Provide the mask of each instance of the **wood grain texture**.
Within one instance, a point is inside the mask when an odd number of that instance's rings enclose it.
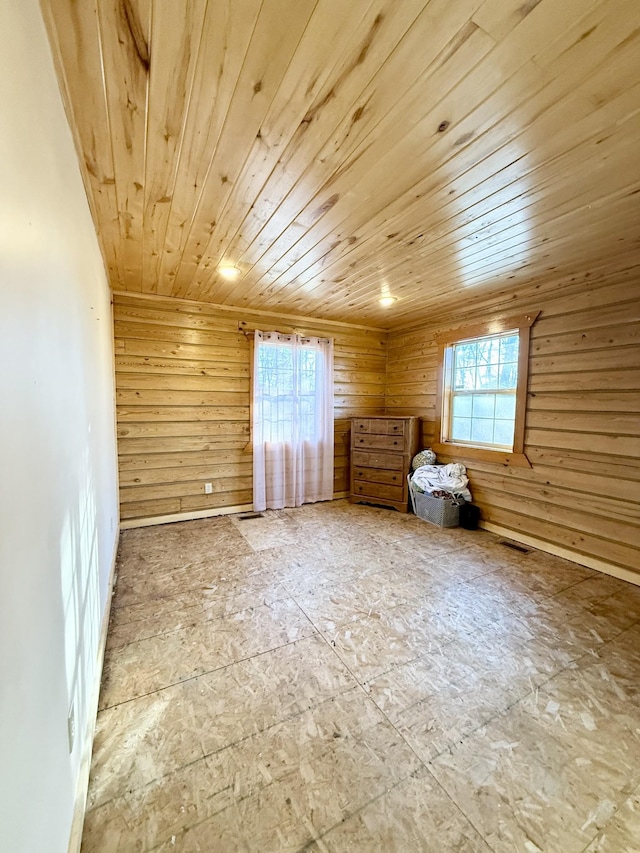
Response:
[[[477,459],[470,468],[475,494],[486,517],[495,524],[630,568],[638,569],[640,326],[640,156],[640,5],[634,0],[402,0],[187,0],[182,4],[161,0],[40,0],[96,230],[115,297],[115,338],[119,445],[123,519],[139,519],[250,502],[248,331],[257,326],[332,336],[335,340],[336,493],[348,489],[348,419],[355,415],[422,415],[426,443],[432,442],[437,382],[437,335],[475,321],[508,317],[519,311],[543,311],[531,333],[525,450],[533,468],[498,467]],[[242,279],[230,284],[216,270],[221,263],[238,265]],[[398,299],[387,311],[376,300],[385,292]],[[214,483],[214,495],[204,496],[202,482]]]
[[[120,294],[114,296],[117,415],[121,511],[124,521],[250,504],[252,500],[252,454],[250,444],[250,329],[298,330],[307,334],[330,335],[335,340],[335,494],[346,492],[349,482],[348,448],[350,416],[358,414],[381,414],[384,407],[384,385],[386,377],[386,335],[383,331],[298,318],[279,319],[259,312],[226,310],[196,302]],[[204,482],[213,483],[213,494],[204,494]]]
[[[532,331],[525,440],[525,451],[532,465],[531,469],[498,465],[456,456],[438,458],[442,461],[464,461],[467,466],[472,492],[485,520],[521,533],[640,572],[640,401],[638,325],[640,267],[630,279],[628,269],[614,271],[588,286],[558,282],[543,294],[534,288],[511,303],[513,307],[542,312]],[[438,370],[435,338],[463,322],[498,313],[501,305],[486,303],[469,312],[404,333],[389,334],[387,393],[387,414],[421,413],[425,446],[435,442],[435,383]]]
[[[398,329],[441,312],[460,312],[470,299],[494,301],[572,276],[577,268],[606,268],[625,257],[634,265],[639,258],[640,170],[637,142],[640,131],[640,5],[634,0],[457,0],[215,0],[91,0],[42,0],[42,7],[93,215],[113,289],[181,297],[206,302]],[[221,263],[238,265],[241,282],[226,282],[216,270]],[[377,297],[388,291],[398,299],[390,309],[380,308]]]

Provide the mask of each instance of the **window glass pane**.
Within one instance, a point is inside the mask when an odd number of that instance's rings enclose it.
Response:
[[[275,348],[277,354],[276,361],[279,370],[293,370],[293,353],[292,348],[281,346]]]
[[[273,400],[266,400],[264,424],[264,434],[265,440],[271,442],[290,441],[292,437],[293,419],[293,405],[292,401],[281,398]]]
[[[476,383],[475,387],[478,389],[498,389],[498,371],[499,369],[497,365],[478,365],[476,376]]]
[[[472,397],[469,395],[455,395],[453,399],[453,417],[470,417],[472,413]]]
[[[479,340],[477,344],[478,355],[477,360],[478,365],[498,364],[500,351],[499,338],[485,338]]]
[[[496,420],[494,423],[494,443],[511,447],[513,446],[514,432],[514,420]]]
[[[300,434],[301,438],[309,440],[315,437],[315,401],[313,397],[303,397],[300,401]]]
[[[517,389],[517,364],[506,364],[500,365],[499,386],[500,389]]]
[[[473,418],[472,421],[471,436],[471,440],[483,443],[491,443],[493,440],[493,420],[489,419],[479,419]]]
[[[500,394],[496,396],[495,417],[503,419],[515,419],[515,414],[516,400],[515,395]]]
[[[457,369],[476,366],[476,356],[477,346],[475,342],[470,343],[458,344],[455,347],[455,368]]]
[[[473,390],[475,387],[475,370],[472,368],[466,368],[464,369],[456,369],[455,374],[454,386],[456,390]]]
[[[451,437],[453,440],[468,441],[471,439],[471,418],[458,418],[454,417],[453,420]]]
[[[496,395],[492,394],[481,394],[472,396],[473,404],[473,418],[494,418],[495,403]]]
[[[304,370],[300,372],[300,386],[299,390],[301,394],[313,394],[315,387],[315,382],[316,376],[315,371]]]
[[[518,358],[519,344],[519,336],[515,334],[501,337],[500,342],[500,363],[511,362],[517,362]]]

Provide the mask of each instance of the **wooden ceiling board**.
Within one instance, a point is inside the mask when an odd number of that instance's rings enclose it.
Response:
[[[396,328],[451,310],[557,277],[639,263],[640,179],[640,5],[634,0],[402,0],[187,0],[180,4],[167,0],[40,0],[107,272],[114,290],[191,299],[219,305]],[[219,264],[238,265],[241,280],[229,283],[218,272]],[[390,309],[382,309],[377,300],[385,291],[398,298]]]
[[[398,195],[398,175],[403,174],[404,183],[410,187],[412,183],[407,172],[398,165],[404,162],[412,163],[415,174],[420,174],[429,169],[428,162],[417,153],[418,148],[422,146],[427,126],[432,127],[436,118],[435,114],[422,120],[417,128],[417,145],[415,144],[416,134],[409,134],[407,125],[394,121],[390,122],[391,137],[386,138],[378,136],[375,146],[368,146],[364,157],[359,150],[355,155],[352,162],[340,170],[339,177],[344,177],[345,182],[341,184],[332,179],[325,191],[326,200],[313,198],[308,208],[308,215],[313,219],[316,210],[322,210],[334,200],[340,201],[331,210],[330,216],[324,218],[318,227],[325,228],[331,225],[341,207],[353,208],[354,194],[352,183],[361,173],[368,182],[374,176],[376,180],[376,194],[379,199],[383,189],[380,183],[380,175],[388,175],[390,183],[389,192]],[[296,259],[313,240],[313,230],[295,243],[292,256],[286,255],[268,271],[271,277],[284,269],[292,270],[291,261]],[[467,87],[477,87],[477,75],[474,71],[473,79],[467,78]],[[286,231],[280,239],[280,244],[290,239],[290,231]],[[384,156],[392,158],[390,168],[385,168]],[[365,199],[369,203],[369,194],[367,184],[363,192]],[[296,215],[296,223],[302,219],[305,226],[304,213]],[[492,105],[487,106],[489,113],[492,117],[495,111]],[[376,162],[379,166],[377,173],[372,174]],[[469,94],[465,92],[462,101],[466,103]]]
[[[121,4],[103,4],[98,8],[96,16],[102,50],[106,95],[113,162],[119,167],[114,168],[115,191],[118,207],[119,233],[118,251],[125,276],[132,281],[142,282],[146,123],[149,57],[148,50],[151,20],[151,0],[130,0]]]
[[[335,155],[336,167],[342,160],[354,126],[363,116],[358,101],[363,87],[379,67],[384,64],[410,27],[425,0],[419,0],[398,4],[388,0],[377,0],[367,11],[366,15],[345,45],[331,76],[318,91],[305,89],[306,102],[291,127],[293,132],[284,145],[266,138],[264,143],[276,149],[278,168],[257,176],[250,197],[249,219],[231,220],[229,228],[234,240],[230,246],[220,242],[206,258],[206,278],[221,260],[233,261],[242,257],[242,265],[253,266],[263,255],[263,247],[273,245],[272,252],[274,256],[284,228],[291,236],[302,233],[305,225],[295,217],[309,199],[314,180],[323,181],[316,175],[327,176],[331,167],[330,152],[322,149],[323,144],[342,153]],[[185,290],[184,295],[195,297],[207,292],[206,284],[199,283],[199,275],[192,280],[196,292]],[[230,292],[232,288],[217,276],[218,293]],[[224,233],[224,228],[219,223],[217,233]],[[242,232],[236,234],[241,224]]]
[[[450,246],[449,257],[455,262],[457,258],[455,242],[458,242],[459,253],[465,253],[468,240],[482,252],[491,244],[491,236],[497,232],[502,221],[507,218],[522,224],[523,228],[533,229],[533,221],[523,216],[522,212],[533,205],[536,195],[541,195],[545,187],[534,184],[535,192],[528,192],[526,198],[522,198],[522,186],[516,184],[510,191],[507,187],[494,196],[484,200],[476,215],[470,216],[467,210],[463,207],[449,218],[450,230],[438,232],[431,224],[428,216],[421,217],[421,234],[409,233],[406,237],[407,251],[411,251],[415,260],[421,260],[425,253],[432,254],[447,236],[455,244]],[[372,275],[376,275],[376,265],[384,270],[387,275],[393,275],[393,257],[389,258],[389,254],[399,255],[394,247],[384,253],[382,247],[369,250],[369,256],[375,259]],[[446,293],[448,277],[445,258],[434,258],[434,264],[423,265],[423,269],[436,269],[440,277],[445,276],[443,287]],[[588,160],[585,167],[581,151],[577,151],[578,161],[581,165],[576,175],[581,179],[583,173],[587,174],[595,167]],[[570,190],[577,195],[585,194],[583,180],[577,180]],[[361,264],[352,278],[353,283],[360,283],[366,271]],[[629,157],[629,166],[633,170],[634,158],[634,148],[625,136]],[[602,159],[599,152],[594,159],[596,167],[600,166],[604,169],[611,162]],[[614,161],[614,175],[626,182],[626,171],[618,168]],[[561,186],[554,177],[553,172],[547,182],[556,193]],[[573,196],[566,197],[566,187],[562,192],[565,206],[572,210]],[[432,276],[429,296],[438,297]],[[392,230],[404,237],[398,222],[394,220]],[[321,277],[330,277],[332,267],[328,266]],[[559,167],[561,177],[566,165],[562,163]],[[306,276],[304,272],[297,280],[303,282]],[[412,212],[409,212],[409,226],[413,221]],[[411,244],[421,244],[415,249],[410,249]],[[416,275],[420,275],[420,265],[416,269]],[[442,219],[441,215],[436,211],[436,216]],[[383,235],[382,242],[388,242]],[[374,238],[380,234],[376,230]],[[426,249],[421,248],[426,242]],[[444,227],[441,221],[440,230]],[[548,224],[553,224],[550,218]],[[589,203],[591,198],[586,196]]]
[[[208,4],[190,101],[190,110],[181,151],[180,167],[177,171],[164,240],[159,249],[158,294],[170,294],[175,289],[174,280],[193,223],[201,207],[203,194],[208,181],[228,113],[262,4],[260,0],[224,0]]]
[[[344,242],[348,249],[360,240],[356,233],[359,222],[367,224],[379,208],[373,204],[371,180],[375,180],[375,192],[379,199],[385,191],[395,200],[398,196],[398,183],[381,159],[386,151],[393,150],[410,130],[409,123],[402,131],[399,118],[403,112],[412,115],[420,104],[431,95],[435,101],[444,83],[448,65],[442,67],[443,75],[434,75],[432,89],[419,85],[408,102],[402,101],[398,110],[394,109],[389,117],[375,125],[363,136],[361,144],[350,153],[350,148],[333,145],[323,151],[315,160],[326,164],[332,147],[348,158],[342,163],[335,152],[336,169],[324,194],[314,197],[305,210],[290,213],[296,223],[300,223],[305,232],[287,254],[286,249],[292,235],[290,228],[281,235],[274,248],[282,247],[285,253],[254,286],[254,290],[259,290],[268,285],[275,287],[293,281],[299,281],[298,272],[309,268],[308,252],[315,256],[322,272],[330,254]],[[462,65],[451,57],[451,64],[456,66],[458,74],[465,75],[488,46],[485,36],[474,38],[478,31],[472,31],[471,37],[461,44],[458,52],[468,49],[469,59]],[[269,237],[263,234],[243,255],[251,262],[259,262],[269,247]],[[361,138],[358,134],[366,129],[367,108],[358,118],[358,129],[349,135],[345,129],[345,137],[350,146]],[[358,196],[352,182],[363,174],[366,180]],[[420,148],[424,148],[424,135],[418,130]],[[391,184],[383,184],[382,179],[388,172]],[[319,240],[318,235],[324,235],[328,228],[329,232],[324,243]],[[347,219],[338,219],[342,210],[348,211]],[[383,210],[386,220],[389,216],[385,204]],[[248,290],[246,296],[250,298],[255,294]],[[352,115],[358,115],[359,108]]]
[[[111,282],[123,281],[120,241],[113,232],[120,228],[108,114],[104,91],[101,46],[96,10],[91,3],[83,4],[70,3],[66,0],[52,0],[42,5],[61,91],[74,140],[87,195],[104,261]]]
[[[421,171],[429,172],[429,166],[425,161],[420,168],[420,164],[416,168],[416,172]],[[323,219],[322,225],[326,228],[326,222],[334,215],[335,211],[333,209],[330,215]],[[391,168],[387,170],[388,174],[393,175],[397,174],[398,168]],[[493,104],[489,111],[490,116],[493,114]],[[390,145],[390,149],[395,152],[396,149]],[[362,214],[366,217],[366,210],[363,210]],[[324,251],[322,251],[321,255],[326,258]],[[380,188],[378,185],[378,193],[380,193]],[[295,267],[291,267],[291,271],[295,269]],[[388,206],[383,209],[388,210]],[[503,99],[508,102],[508,99]]]
[[[458,228],[463,238],[465,229],[479,242],[486,225],[486,216],[495,210],[495,216],[504,218],[510,211],[504,208],[508,205],[524,212],[531,204],[532,191],[523,192],[524,179],[528,177],[528,185],[540,193],[545,184],[567,193],[566,182],[562,180],[567,170],[574,169],[576,181],[569,185],[571,191],[583,189],[583,164],[588,152],[584,150],[588,145],[594,149],[594,160],[596,164],[606,156],[602,144],[607,142],[606,135],[614,136],[617,128],[611,126],[613,113],[619,117],[630,110],[631,119],[636,119],[640,95],[637,85],[623,104],[615,104],[615,111],[603,108],[602,121],[593,124],[599,113],[587,112],[586,121],[576,127],[575,123],[579,116],[576,110],[565,116],[561,123],[557,114],[553,114],[546,137],[548,152],[543,169],[533,157],[519,156],[516,147],[503,162],[511,161],[511,165],[501,169],[499,162],[494,162],[491,167],[501,174],[501,189],[495,193],[496,182],[492,178],[493,172],[479,184],[473,185],[478,169],[470,169],[461,176],[441,181],[435,205],[431,207],[432,217],[428,217],[424,197],[429,195],[430,176],[425,184],[418,184],[415,188],[416,199],[402,213],[400,219],[387,220],[387,227],[408,249],[420,240],[429,244],[444,233],[451,233],[455,239]],[[380,222],[374,219],[367,226],[378,246],[363,245],[366,234],[359,232],[358,244],[373,261],[373,266],[386,262],[387,255],[397,253],[397,246],[392,245],[383,253],[382,245],[389,243],[387,234],[381,233]],[[487,196],[483,203],[470,212],[464,203],[466,183],[471,183],[474,195]],[[566,129],[583,141],[574,149],[565,150],[563,144]],[[637,130],[632,128],[630,134],[625,128],[624,135],[627,146],[633,149],[637,144]],[[448,218],[442,211],[449,200],[448,195],[455,195],[455,205]],[[331,276],[330,251],[324,258],[324,276]],[[624,182],[629,172],[616,166],[614,160],[613,167]],[[420,219],[420,233],[416,235],[414,221]],[[309,279],[303,271],[298,277],[299,283]],[[398,205],[386,207],[385,213],[398,209]],[[582,109],[590,109],[584,99],[581,103]],[[554,133],[554,125],[560,123],[560,130]],[[495,161],[499,152],[489,156]],[[449,227],[445,232],[441,231],[448,223]],[[359,263],[359,273],[365,268]],[[554,151],[565,152],[554,156]],[[511,181],[510,171],[515,173]],[[619,118],[618,126],[624,121]]]
[[[147,117],[147,138],[145,163],[143,238],[143,272],[141,286],[142,292],[157,292],[159,261],[164,249],[164,242],[185,134],[196,65],[208,0],[187,0],[179,6],[180,14],[175,14],[176,5],[165,2],[153,2],[151,39],[149,47],[150,60]]]
[[[271,101],[279,91],[315,6],[315,0],[306,0],[294,4],[286,0],[266,0],[262,5],[215,151],[199,202],[199,206],[171,274],[174,280],[171,296],[180,291],[186,277],[190,277],[201,262],[206,263],[206,248],[219,223],[220,212],[237,181],[243,163],[251,152],[256,152],[255,140],[261,136],[261,126],[267,114]],[[273,21],[279,21],[279,27],[273,28]]]
[[[285,71],[282,86],[278,87],[276,73],[281,74],[284,67],[270,62],[270,52],[275,48],[282,59],[282,46],[263,41],[260,45],[251,44],[251,56],[247,55],[252,32],[241,23],[247,20],[247,11],[241,12],[236,3],[230,3],[230,9],[237,18],[228,22],[229,37],[245,36],[242,51],[228,49],[219,70],[234,85],[227,87],[224,99],[206,90],[209,67],[215,63],[215,53],[211,51],[211,61],[202,63],[201,86],[192,99],[194,104],[209,103],[215,107],[215,142],[206,153],[207,171],[211,168],[218,171],[216,180],[206,182],[206,172],[201,179],[192,180],[189,162],[193,162],[197,174],[198,161],[204,159],[197,149],[198,135],[185,146],[186,159],[179,175],[179,188],[184,194],[181,206],[176,206],[175,194],[169,228],[176,234],[171,241],[171,252],[164,252],[160,279],[162,291],[177,294],[189,286],[187,264],[181,263],[186,247],[194,254],[193,269],[197,268],[197,258],[212,235],[220,213],[213,217],[202,235],[192,230],[193,225],[202,227],[202,223],[196,221],[196,210],[203,209],[218,210],[228,202],[231,188],[236,187],[236,198],[249,209],[251,204],[246,188],[240,188],[244,163],[253,163],[253,173],[272,168],[278,156],[278,143],[268,145],[262,140],[273,132],[278,140],[288,127],[280,118],[286,115],[286,105],[298,92],[292,85],[292,72],[305,90],[323,73],[323,63],[313,56],[308,67],[300,65],[298,51],[291,58],[299,60],[296,68],[292,62]],[[246,119],[243,138],[221,138],[227,119],[227,113],[237,85],[246,92],[244,103],[234,105]],[[339,18],[331,8],[331,14],[325,18],[324,38],[331,40],[338,35],[332,27]],[[252,1],[250,16],[258,28],[261,24],[258,13],[265,14],[260,4]],[[178,271],[187,282],[184,288],[179,284]],[[208,50],[213,39],[204,39]],[[207,121],[191,122],[194,128]],[[324,41],[319,41],[315,50],[321,49]],[[228,123],[233,127],[234,123],[231,116]],[[276,158],[270,166],[268,158]],[[244,77],[238,81],[242,69]]]

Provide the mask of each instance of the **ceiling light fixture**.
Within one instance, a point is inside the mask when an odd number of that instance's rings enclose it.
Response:
[[[227,265],[222,265],[218,267],[218,272],[226,279],[231,281],[236,280],[241,276],[241,270],[237,266]]]
[[[389,295],[385,296],[379,297],[379,304],[383,307],[389,307],[394,304],[397,300],[397,298]]]

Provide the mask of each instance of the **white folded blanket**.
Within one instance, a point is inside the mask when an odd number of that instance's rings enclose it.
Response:
[[[417,468],[413,474],[412,481],[419,490],[428,494],[438,490],[449,492],[456,497],[460,497],[467,501],[471,501],[472,497],[468,487],[468,480],[465,466],[459,463],[452,463],[445,465],[428,465]]]

